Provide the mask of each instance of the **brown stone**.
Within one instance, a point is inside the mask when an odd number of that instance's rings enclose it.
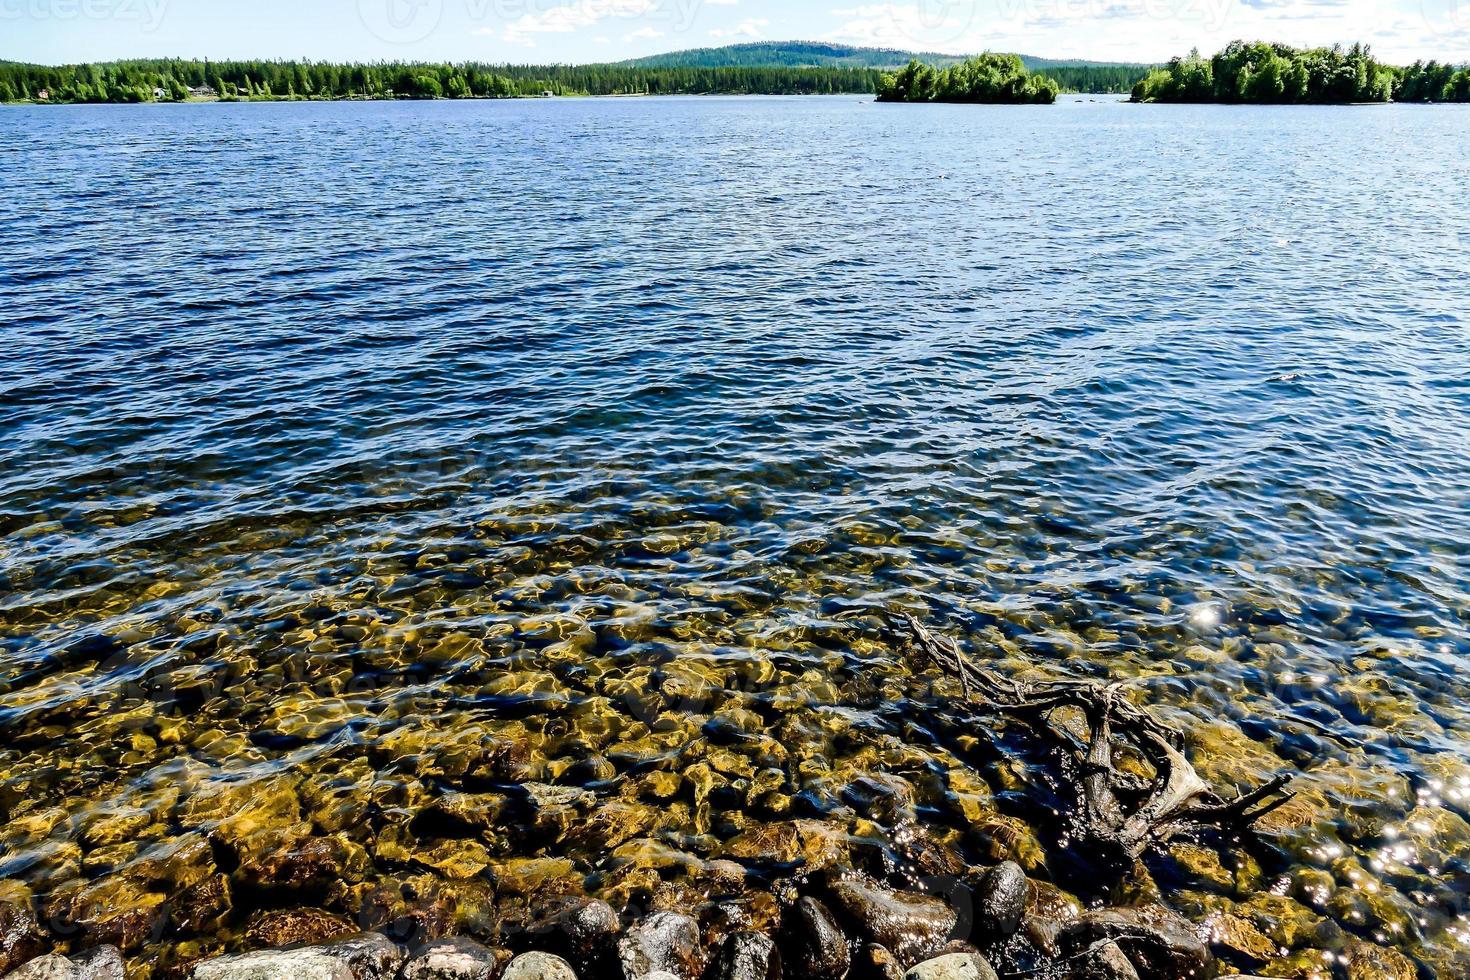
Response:
[[[318,944],[357,932],[356,925],[343,917],[319,910],[307,908],[298,909],[263,912],[252,917],[245,930],[245,942],[251,948],[280,948],[297,945]]]
[[[20,902],[0,900],[0,975],[7,973],[24,963],[46,952],[47,945],[33,912],[27,905]]]

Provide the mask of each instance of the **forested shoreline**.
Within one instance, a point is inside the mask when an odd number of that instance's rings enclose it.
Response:
[[[877,92],[886,72],[876,68],[841,66],[760,66],[514,65],[406,63],[348,64],[282,61],[219,61],[148,59],[57,67],[0,62],[0,102],[91,103],[179,102],[192,100],[249,101],[377,99],[508,98],[560,96],[703,94],[868,94]],[[1045,73],[1056,91],[1127,92],[1145,69],[1137,66],[1081,65],[1050,68]]]
[[[1327,104],[1409,102],[1470,102],[1470,68],[1423,60],[1406,67],[1389,66],[1376,60],[1367,46],[1298,49],[1285,45],[1235,41],[1209,59],[1196,52],[1170,61],[1138,82],[1132,93],[1133,102],[1267,104]]]
[[[543,96],[666,94],[821,94],[873,92],[880,71],[860,68],[720,67],[645,68],[613,65],[551,66],[407,63],[349,64],[282,61],[137,60],[56,67],[0,63],[0,101],[42,101],[54,103],[135,103],[205,98],[229,101],[480,98],[510,98]]]

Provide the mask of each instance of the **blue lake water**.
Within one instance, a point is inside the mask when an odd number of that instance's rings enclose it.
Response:
[[[869,830],[848,789],[866,773],[907,779],[917,813],[971,864],[993,859],[995,834],[975,830],[954,773],[969,761],[989,785],[983,808],[1048,840],[1001,763],[976,761],[954,731],[970,721],[884,638],[876,612],[909,607],[998,665],[1132,678],[1190,734],[1198,769],[1226,787],[1298,770],[1298,800],[1274,815],[1242,884],[1225,888],[1165,860],[1150,869],[1165,898],[1196,920],[1255,913],[1278,896],[1309,928],[1271,938],[1285,964],[1377,941],[1446,978],[1470,973],[1463,908],[1470,865],[1470,342],[1469,113],[1463,107],[1164,107],[1065,97],[1054,107],[880,106],[859,97],[0,108],[0,860],[0,877],[37,896],[172,894],[177,885],[129,875],[139,862],[182,853],[239,808],[238,786],[275,802],[250,833],[340,837],[365,855],[364,880],[441,870],[408,819],[445,793],[575,779],[578,760],[607,761],[593,806],[640,805],[627,834],[534,841],[514,829],[485,830],[486,877],[508,882],[516,858],[570,856],[578,888],[617,890],[618,849],[653,840],[699,868],[756,825],[800,816],[860,838]],[[464,743],[528,747],[524,770],[475,783],[442,756]],[[711,775],[665,799],[651,773]],[[132,815],[120,841],[88,829],[118,812]],[[333,892],[321,903],[357,915],[354,899]],[[174,925],[134,947],[189,938]]]

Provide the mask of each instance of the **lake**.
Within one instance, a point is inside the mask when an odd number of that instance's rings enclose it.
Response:
[[[366,922],[374,888],[451,894],[461,911],[581,889],[617,900],[698,901],[738,853],[756,882],[779,875],[783,861],[731,845],[793,818],[861,847],[906,813],[971,866],[1008,855],[1088,899],[1054,854],[1046,770],[1023,744],[976,716],[892,642],[882,612],[908,608],[999,669],[1127,678],[1185,732],[1199,772],[1230,790],[1292,770],[1298,796],[1222,863],[1203,847],[1152,859],[1130,894],[1160,895],[1195,921],[1251,921],[1257,937],[1222,952],[1232,964],[1309,977],[1356,936],[1397,950],[1429,976],[1469,975],[1470,785],[1470,290],[1465,289],[1470,116],[1462,107],[1168,107],[1064,96],[1056,107],[886,106],[853,96],[0,108],[0,387],[0,897],[18,894],[162,964],[239,943],[252,910],[302,902]],[[314,839],[330,874],[240,880],[240,870]],[[578,787],[567,799],[517,809],[524,783]],[[203,893],[230,874],[235,901]]]

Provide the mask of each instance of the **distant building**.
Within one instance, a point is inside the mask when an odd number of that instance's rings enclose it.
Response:
[[[554,93],[550,90],[543,90],[542,97],[546,98],[550,98],[554,96]]]
[[[153,91],[153,96],[155,100],[163,100],[167,98],[169,94],[167,90],[161,87],[156,87]]]
[[[193,87],[188,90],[190,96],[196,98],[214,98],[218,96],[217,92],[212,86],[206,85]]]
[[[50,93],[48,89],[41,89],[36,94],[36,99],[39,101],[48,101],[50,98]]]

